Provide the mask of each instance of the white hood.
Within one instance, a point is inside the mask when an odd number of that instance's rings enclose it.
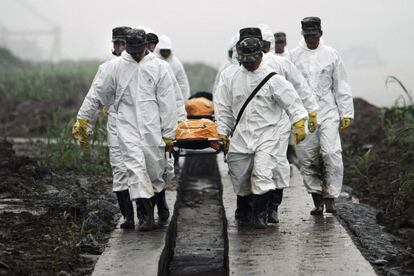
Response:
[[[172,45],[172,41],[171,40],[168,36],[164,35],[160,35],[159,38],[159,43],[157,44],[157,48],[160,49],[167,49],[171,50],[173,49]]]
[[[239,35],[237,35],[239,34],[235,35],[230,39],[229,44],[228,50],[234,50],[239,39]]]
[[[275,40],[273,32],[269,26],[265,24],[259,24],[257,27],[261,30],[262,34],[262,36],[263,40],[267,41],[271,43],[270,50],[272,52],[274,52],[275,48]]]
[[[229,43],[229,47],[228,50],[232,50],[233,51],[231,59],[229,56],[228,58],[229,62],[236,64],[238,63],[237,58],[237,54],[236,45],[239,39],[239,35],[237,34],[232,37]]]

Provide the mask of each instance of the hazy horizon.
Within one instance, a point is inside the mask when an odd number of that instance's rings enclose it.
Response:
[[[115,26],[125,25],[134,27],[140,25],[148,26],[158,34],[167,34],[173,41],[174,52],[184,62],[202,62],[218,68],[226,59],[226,52],[230,38],[242,27],[253,26],[264,23],[270,26],[274,32],[285,31],[288,37],[288,49],[294,48],[300,40],[300,20],[306,16],[321,16],[325,42],[339,51],[345,62],[355,96],[362,97],[377,105],[391,105],[400,93],[399,87],[393,86],[388,92],[384,85],[386,76],[393,75],[399,77],[408,88],[414,87],[414,74],[411,69],[414,58],[411,48],[414,41],[413,19],[414,2],[406,0],[393,1],[355,0],[343,2],[318,0],[310,1],[273,1],[269,4],[266,0],[250,1],[223,1],[213,0],[206,2],[185,0],[164,2],[158,1],[149,2],[128,0],[119,3],[106,0],[69,1],[59,0],[0,0],[0,46],[8,46],[18,56],[35,60],[44,60],[52,57],[52,37],[43,34],[56,28],[60,28],[61,44],[55,52],[60,53],[59,58],[75,60],[88,59],[103,59],[111,53],[111,29]],[[17,35],[18,30],[32,33],[24,36]],[[10,35],[5,37],[5,29]]]

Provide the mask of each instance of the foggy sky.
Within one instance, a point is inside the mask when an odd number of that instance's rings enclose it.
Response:
[[[396,75],[409,87],[414,87],[414,74],[411,68],[414,61],[413,47],[414,37],[414,2],[409,0],[386,1],[382,0],[363,0],[334,1],[322,0],[307,1],[221,0],[198,1],[194,0],[144,1],[131,0],[121,1],[96,0],[0,0],[0,28],[29,31],[46,30],[59,26],[62,34],[61,57],[65,59],[103,59],[111,53],[111,29],[115,26],[125,25],[130,26],[144,25],[150,27],[158,34],[167,34],[172,40],[175,53],[182,61],[189,62],[201,61],[217,67],[226,60],[226,52],[230,38],[242,27],[255,26],[261,23],[267,24],[275,31],[286,31],[288,38],[288,48],[293,49],[300,40],[300,20],[307,16],[321,16],[325,43],[340,51],[344,59],[355,96],[361,96],[379,105],[390,105],[399,93],[398,89],[385,90],[384,83],[386,75]],[[40,39],[40,35],[27,39],[39,47],[33,46],[33,52],[40,51],[46,58],[50,50],[50,39]],[[5,42],[15,44],[18,50],[28,43],[16,37]]]

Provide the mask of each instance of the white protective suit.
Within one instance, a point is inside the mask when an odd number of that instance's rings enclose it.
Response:
[[[239,65],[239,64],[236,57],[237,55],[236,45],[239,39],[239,37],[240,36],[236,35],[232,37],[229,43],[228,51],[232,50],[233,54],[232,57],[228,57],[228,61],[222,65],[220,67],[217,72],[214,83],[213,88],[213,96],[215,93],[215,91],[219,82],[221,72],[222,72],[229,67],[233,65]]]
[[[261,30],[262,34],[262,38],[265,42],[266,41],[270,42],[270,51],[268,52],[274,53],[275,51],[275,38],[270,27],[268,25],[264,24],[260,24],[256,27],[259,28]]]
[[[175,90],[178,91],[176,100],[178,120],[186,120],[187,116],[185,108],[185,102],[190,96],[190,89],[188,79],[184,68],[182,64],[176,56],[171,53],[171,55],[166,61],[169,65],[169,71],[173,77],[176,88]],[[172,50],[172,43],[170,39],[164,35],[159,36],[159,42],[154,52],[156,53],[157,57],[163,60],[165,59],[159,54],[159,49],[167,49]],[[175,174],[174,165],[174,158],[168,154],[167,157],[167,166],[165,176],[166,184],[170,184]]]
[[[169,37],[164,35],[159,36],[159,42],[155,50],[156,55],[161,59],[165,59],[158,53],[162,49],[166,49],[171,50],[171,54],[166,60],[170,65],[174,73],[174,75],[181,89],[181,92],[185,102],[190,96],[190,88],[188,78],[185,71],[184,67],[179,59],[173,54],[173,50],[172,43]]]
[[[227,159],[234,190],[237,195],[244,196],[251,194],[263,194],[275,188],[275,183],[272,175],[276,165],[276,158],[278,146],[274,139],[278,134],[277,124],[283,113],[283,109],[287,111],[292,122],[296,122],[307,117],[307,113],[292,85],[281,76],[275,75],[267,82],[248,105],[230,141],[230,146]],[[219,133],[230,135],[235,123],[239,111],[245,101],[255,88],[273,69],[263,62],[254,72],[250,72],[243,67],[232,66],[222,72],[214,99],[215,109]]]
[[[183,96],[182,97],[181,89],[176,79],[173,71],[170,65],[168,68],[169,72],[174,84],[174,87],[176,99],[176,105],[177,117],[178,121],[186,120],[187,118],[187,114],[185,108],[185,100]],[[165,173],[164,178],[168,186],[171,183],[175,175],[174,164],[174,157],[169,154],[167,154],[167,165]]]
[[[108,109],[107,132],[107,139],[109,151],[109,155],[112,172],[113,182],[113,192],[118,192],[128,190],[128,184],[126,171],[126,167],[123,162],[122,156],[117,137],[116,122],[116,113],[111,104]],[[77,118],[86,119],[89,121],[88,128],[88,132],[92,133],[97,117],[99,114],[101,105],[99,104],[95,91],[95,84],[105,65],[106,62],[100,66],[89,90],[79,110]],[[114,54],[107,62],[118,57]]]
[[[344,65],[337,51],[331,47],[325,46],[322,39],[317,49],[313,50],[308,49],[304,40],[302,40],[297,48],[291,51],[291,55],[292,61],[302,73],[315,93],[320,107],[318,114],[320,125],[316,131],[308,136],[306,140],[296,146],[298,156],[302,165],[301,170],[304,179],[304,183],[309,193],[321,193],[326,197],[335,198],[339,196],[342,187],[343,175],[342,151],[339,131],[340,119],[345,118],[353,118],[354,114],[353,101],[351,89],[348,83]],[[326,183],[323,185],[321,178],[322,171],[324,171],[324,177]],[[319,164],[321,158],[324,164]],[[319,167],[323,165],[323,170]]]
[[[298,94],[302,102],[308,113],[311,112],[317,111],[319,107],[315,96],[301,73],[290,60],[276,55],[273,50],[264,55],[264,62],[272,68],[277,73],[282,76],[291,83]],[[278,144],[277,163],[274,172],[274,179],[276,188],[281,189],[289,187],[290,173],[290,166],[287,157],[287,150],[289,143],[291,132],[291,128],[292,122],[290,122],[286,112],[283,112],[281,119],[277,124],[278,134],[274,139],[278,139],[277,144]],[[263,39],[271,42],[272,46],[275,42],[273,32],[267,25],[262,24],[258,26],[262,32]]]
[[[293,64],[293,63],[270,52],[264,55],[264,62],[270,66],[274,71],[282,76],[292,84],[295,89],[308,113],[318,110],[318,106],[317,101],[306,81],[302,75]],[[278,140],[278,145],[279,145],[277,157],[277,165],[274,172],[274,179],[276,188],[281,189],[289,187],[290,175],[290,165],[287,156],[287,149],[289,144],[291,133],[291,123],[287,114],[283,112],[281,120],[277,123],[278,135],[274,137]]]
[[[169,72],[168,64],[156,58],[154,54],[148,53],[138,64],[128,53],[124,52],[120,57],[105,63],[101,65],[92,87],[94,91],[89,107],[85,110],[80,118],[90,119],[101,105],[109,106],[110,105],[116,116],[111,117],[115,120],[115,136],[109,135],[108,140],[111,144],[117,140],[122,154],[121,158],[126,168],[129,190],[131,199],[144,198],[151,198],[155,192],[161,192],[165,187],[165,175],[166,163],[164,143],[162,137],[174,139],[177,120],[176,97],[174,89],[174,81]],[[108,117],[108,126],[111,125]]]
[[[283,53],[275,53],[276,56],[279,56],[285,58],[289,60],[291,60],[291,58],[289,50],[288,50],[285,46],[284,51]]]
[[[88,121],[88,127],[87,131],[89,136],[92,136],[93,134],[94,128],[96,124],[99,114],[102,111],[98,109],[96,112],[95,116]],[[87,108],[89,105],[90,98],[93,97],[92,94],[94,91],[91,85],[91,87],[85,97],[81,110],[78,111],[81,112],[82,112],[82,108]],[[105,63],[106,62],[118,57],[113,51],[110,56],[109,54],[105,59]],[[96,74],[92,83],[96,80],[97,76],[97,74]],[[99,70],[98,68],[98,72],[99,74]]]
[[[113,181],[113,192],[123,191],[128,189],[127,177],[126,172],[126,167],[123,162],[122,155],[117,136],[116,121],[116,111],[111,104],[108,108],[107,131],[107,139],[109,151],[109,157],[112,171]],[[77,118],[88,119],[88,133],[92,134],[95,123],[100,111],[99,106],[93,105],[96,101],[96,97],[94,88],[96,84],[94,84],[102,70],[103,63],[99,68],[97,73],[78,113]],[[181,94],[181,91],[179,86],[170,67],[169,66],[169,71],[174,83],[176,101],[177,115],[179,120],[183,120],[186,119],[186,113],[184,105],[184,100]],[[166,173],[164,177],[167,183],[170,183],[174,175],[174,161],[169,159]],[[118,56],[113,55],[107,60],[110,61]],[[96,109],[95,114],[91,116],[92,112],[91,111]]]
[[[176,103],[178,120],[186,120],[187,116],[185,108],[185,101],[187,97],[185,99],[181,91],[181,87],[176,78],[176,74],[170,63],[169,70],[174,82],[174,86],[176,95]],[[167,184],[170,184],[175,174],[174,167],[174,158],[167,155],[167,167],[165,173],[164,178]],[[137,28],[142,29],[147,33],[157,33],[150,28],[145,26],[138,26]],[[171,42],[167,37],[167,44],[164,38],[161,43],[171,48]],[[183,85],[184,84],[189,82],[182,81]],[[188,90],[189,92],[189,87]]]

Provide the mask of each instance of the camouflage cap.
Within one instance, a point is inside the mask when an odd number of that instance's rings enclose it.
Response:
[[[253,27],[250,27],[246,28],[240,29],[239,34],[239,42],[240,42],[246,38],[251,37],[259,39],[261,41],[263,40],[262,33],[260,29],[261,28]]]
[[[159,41],[158,36],[156,34],[152,33],[147,33],[147,41],[148,43],[152,43],[157,44]]]
[[[121,41],[125,42],[126,40],[127,31],[133,28],[125,26],[120,26],[122,27],[116,27],[112,29],[112,42]]]
[[[238,57],[238,61],[241,62],[253,62],[257,61],[258,58],[260,58],[262,52],[261,49],[261,43],[259,39],[254,37],[248,37],[239,42],[236,47],[237,49]]]
[[[146,47],[147,42],[146,38],[146,34],[144,30],[138,29],[131,29],[127,31],[126,42],[126,51],[131,54],[134,53],[139,53],[143,51]]]
[[[276,42],[279,41],[283,42],[286,41],[286,34],[283,32],[276,32],[278,33],[274,33],[275,40]]]
[[[303,19],[302,19],[301,23],[302,27],[302,35],[313,35],[318,33],[321,32],[321,19],[318,17],[307,17]]]

